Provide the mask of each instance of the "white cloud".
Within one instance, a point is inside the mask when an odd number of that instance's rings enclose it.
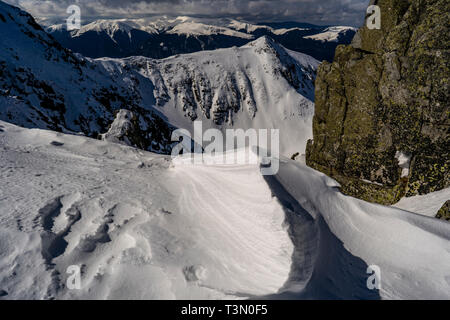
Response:
[[[129,17],[147,15],[187,15],[217,17],[239,16],[254,21],[285,21],[289,20],[322,24],[334,24],[359,25],[363,22],[364,11],[368,4],[368,0],[247,0],[52,0],[4,0],[8,3],[19,6],[38,18],[59,17],[66,17],[66,8],[73,3],[79,5],[85,18],[102,16],[109,17]]]

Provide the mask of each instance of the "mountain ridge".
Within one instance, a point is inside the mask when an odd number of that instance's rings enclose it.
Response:
[[[5,18],[0,20],[0,41],[5,49],[0,54],[0,70],[3,76],[0,81],[0,119],[27,127],[49,128],[53,130],[83,134],[94,137],[107,132],[118,111],[122,109],[131,111],[139,120],[147,138],[146,149],[157,152],[168,153],[171,147],[170,134],[176,128],[192,129],[192,122],[197,119],[205,121],[205,127],[216,127],[224,130],[237,125],[243,129],[254,128],[285,128],[283,150],[287,153],[303,152],[306,145],[306,137],[310,137],[313,106],[313,84],[318,61],[305,55],[287,50],[269,38],[263,37],[241,48],[231,48],[181,55],[159,60],[142,57],[133,57],[122,59],[103,58],[97,60],[86,58],[63,47],[41,28],[31,16],[16,8],[0,3],[0,12]],[[290,140],[289,135],[297,138]]]
[[[122,58],[132,56],[144,56],[152,58],[164,58],[179,54],[237,46],[241,46],[260,37],[265,35],[273,38],[288,49],[308,54],[319,60],[331,60],[335,49],[338,44],[349,44],[356,30],[352,27],[339,27],[339,30],[329,31],[329,27],[325,27],[299,23],[295,24],[276,24],[272,27],[265,25],[259,25],[233,19],[212,20],[187,17],[179,17],[174,19],[163,18],[98,20],[82,26],[80,30],[67,31],[64,25],[51,25],[45,28],[51,34],[64,46],[91,58],[109,57],[116,58]],[[308,37],[320,34],[327,31],[333,33],[330,42],[327,38],[318,40]]]

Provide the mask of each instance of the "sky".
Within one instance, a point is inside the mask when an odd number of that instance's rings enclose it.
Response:
[[[30,13],[36,18],[43,21],[48,19],[63,18],[70,15],[65,12],[70,5],[76,4],[80,7],[83,20],[93,20],[101,17],[108,18],[130,18],[157,15],[203,17],[212,18],[236,18],[253,22],[274,22],[289,21],[306,22],[321,25],[339,25],[360,26],[363,22],[365,10],[370,0],[2,0],[8,3],[18,6]]]

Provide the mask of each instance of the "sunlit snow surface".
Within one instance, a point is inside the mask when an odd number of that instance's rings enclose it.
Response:
[[[450,298],[450,223],[393,208],[371,204],[341,195],[333,180],[299,163],[282,159],[279,174],[263,178],[257,165],[231,165],[199,166],[108,142],[36,129],[23,129],[0,121],[0,290],[8,293],[3,299],[79,298],[100,299],[134,298],[143,299],[288,298],[292,299],[337,298],[389,299],[410,298]],[[81,265],[82,290],[69,290],[65,285],[67,268],[72,265]],[[381,271],[381,290],[369,290],[366,285],[368,265],[378,265]]]

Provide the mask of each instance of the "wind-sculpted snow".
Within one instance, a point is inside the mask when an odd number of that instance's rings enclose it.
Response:
[[[0,121],[0,291],[6,293],[2,299],[80,298],[97,299],[129,298],[144,299],[220,299],[227,298],[352,299],[449,298],[450,286],[450,223],[393,208],[371,204],[340,194],[335,181],[297,162],[281,159],[279,174],[263,178],[257,165],[194,165],[183,157],[173,159],[113,143],[37,129],[25,129]],[[68,271],[73,265],[81,269],[81,290],[67,288]],[[379,290],[369,290],[367,267],[377,265],[381,273]]]
[[[296,199],[300,205],[320,221],[323,219],[321,230],[321,245],[312,277],[305,290],[299,294],[295,293],[292,297],[341,298],[375,298],[380,297],[384,299],[450,299],[450,223],[433,218],[394,208],[370,203],[343,195],[339,190],[336,181],[304,165],[287,160],[280,162],[280,169],[275,178],[292,197]],[[368,276],[366,267],[374,265],[380,268],[380,288],[378,292],[368,291],[366,285]],[[435,200],[430,199],[431,207]]]
[[[37,129],[22,129],[0,121],[0,183],[0,289],[8,292],[7,299],[28,298],[88,298],[92,299],[133,298],[141,299],[240,298],[276,293],[288,277],[293,246],[284,224],[285,217],[282,207],[272,195],[256,167],[203,167],[195,168],[172,164],[169,158],[113,143]],[[69,290],[66,285],[68,267],[73,265],[81,267],[81,290]]]

